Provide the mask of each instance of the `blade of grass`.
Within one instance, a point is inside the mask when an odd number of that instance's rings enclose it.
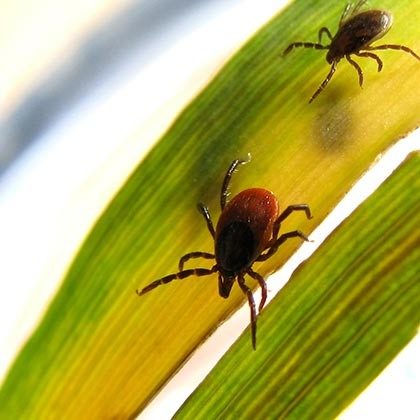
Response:
[[[212,251],[213,245],[195,205],[199,200],[207,203],[212,211],[217,207],[221,178],[231,160],[251,153],[254,161],[234,177],[233,192],[249,186],[262,186],[275,192],[283,206],[298,202],[309,202],[315,216],[312,222],[294,216],[283,228],[287,230],[298,228],[308,233],[330,210],[379,153],[398,138],[419,125],[420,96],[416,94],[420,65],[410,56],[387,53],[384,71],[379,75],[372,71],[363,91],[357,85],[353,69],[343,64],[328,89],[310,107],[306,102],[328,69],[325,60],[313,50],[280,59],[281,53],[288,44],[302,37],[315,38],[319,26],[336,24],[342,8],[341,1],[329,6],[320,0],[310,3],[302,0],[295,3],[261,30],[225,67],[210,85],[181,115],[155,148],[137,169],[100,219],[84,244],[40,326],[31,338],[14,364],[0,395],[0,405],[9,417],[37,418],[54,414],[74,418],[88,411],[92,417],[125,417],[141,409],[202,340],[244,299],[236,288],[227,302],[217,297],[217,279],[190,280],[163,287],[140,299],[133,293],[136,288],[175,270],[178,259],[183,253],[194,250]],[[416,49],[420,46],[416,36],[418,10],[409,0],[384,2],[384,7],[391,5],[395,16],[394,28],[389,34]],[[280,266],[298,244],[294,242],[284,246],[276,256],[258,268],[262,275]]]
[[[247,332],[234,345],[178,412],[175,418],[334,418],[362,391],[415,335],[420,324],[420,284],[418,280],[420,269],[420,238],[418,228],[420,221],[419,185],[420,173],[420,154],[409,158],[368,200],[339,227],[304,265],[300,267],[286,286],[260,316],[260,341],[257,353],[251,352],[245,344],[249,339]]]

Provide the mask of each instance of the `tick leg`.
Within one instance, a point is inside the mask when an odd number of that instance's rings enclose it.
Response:
[[[308,219],[312,219],[312,215],[309,206],[306,204],[294,204],[296,205],[291,205],[286,208],[279,216],[275,222],[273,226],[273,234],[272,236],[274,240],[276,240],[280,227],[281,224],[292,212],[297,211],[304,211]]]
[[[310,241],[307,236],[303,234],[300,230],[296,230],[294,231],[288,232],[281,235],[271,246],[265,254],[261,254],[256,260],[257,261],[264,261],[271,257],[278,249],[281,244],[282,244],[288,239],[296,237],[299,237],[305,241]]]
[[[228,191],[230,182],[233,174],[238,166],[241,164],[245,164],[249,162],[250,160],[251,159],[245,160],[239,160],[237,159],[232,162],[227,171],[222,185],[220,201],[221,207],[222,212],[226,204],[229,193]]]
[[[367,3],[367,0],[359,0],[357,4],[354,7],[351,15],[353,15],[357,13],[362,6],[366,3]]]
[[[381,59],[375,54],[367,52],[360,52],[354,54],[360,57],[365,57],[374,59],[377,62],[378,66],[378,72],[380,72],[381,71],[383,67],[383,63]]]
[[[326,27],[322,27],[319,31],[318,36],[319,44],[321,44],[322,38],[322,34],[325,33],[331,41],[333,38],[328,28]]]
[[[348,3],[345,7],[342,14],[341,19],[340,17],[339,27],[341,27],[344,22],[350,17],[355,15],[358,11],[367,1],[368,0],[359,0],[357,4],[353,5],[352,3]]]
[[[210,253],[197,251],[199,252],[193,252],[186,254],[180,258],[179,263],[179,271],[183,271],[184,264],[189,260],[193,258],[195,258],[214,259],[215,255]]]
[[[349,2],[344,8],[343,12],[340,19],[339,26],[340,28],[344,22],[347,18],[350,10],[352,6],[351,2],[350,4]]]
[[[334,61],[331,66],[331,68],[328,74],[325,79],[316,91],[312,96],[309,101],[310,104],[322,91],[325,88],[332,77],[336,69],[337,64],[338,63]]]
[[[239,275],[238,280],[238,282],[241,289],[247,297],[250,308],[251,325],[252,345],[254,350],[256,350],[256,327],[257,329],[256,321],[257,317],[255,303],[251,289],[246,285],[243,277]]]
[[[160,279],[154,281],[142,289],[137,289],[136,292],[139,296],[143,295],[148,292],[161,285],[166,284],[172,281],[177,279],[181,280],[194,275],[199,277],[202,276],[206,276],[212,274],[218,270],[216,265],[210,269],[200,268],[186,270],[180,271],[176,273],[168,275]]]
[[[358,63],[351,59],[350,55],[346,55],[346,58],[349,63],[357,70],[359,78],[359,84],[361,88],[363,84],[363,73],[361,68],[358,64]]]
[[[419,60],[420,60],[420,56],[416,54],[413,50],[408,47],[403,45],[386,44],[384,45],[369,47],[364,47],[364,49],[369,50],[383,50],[390,49],[397,50],[401,50],[410,54]]]
[[[215,231],[211,218],[209,210],[203,203],[198,203],[197,206],[198,211],[202,214],[205,219],[209,231],[213,238],[215,237]]]
[[[294,48],[302,47],[305,48],[324,49],[329,49],[329,44],[328,46],[324,46],[319,43],[305,42],[295,42],[291,44],[284,50],[283,55],[284,56],[291,52]]]
[[[266,283],[264,279],[259,273],[255,272],[250,268],[247,270],[247,274],[248,274],[253,278],[258,281],[259,284],[261,288],[261,291],[262,295],[258,310],[260,313],[263,308],[265,304],[267,297],[267,287]]]

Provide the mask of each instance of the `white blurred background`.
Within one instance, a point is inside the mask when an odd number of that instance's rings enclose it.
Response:
[[[0,249],[1,256],[0,275],[2,290],[0,297],[0,381],[2,381],[13,358],[41,317],[54,294],[78,246],[98,216],[132,170],[184,106],[200,91],[238,47],[286,4],[284,0],[100,0],[3,0],[0,4]],[[386,414],[401,412],[400,408],[405,407],[408,418],[420,418],[420,412],[413,391],[420,375],[419,339],[395,361],[396,373],[385,372],[346,413],[346,418],[395,418]]]

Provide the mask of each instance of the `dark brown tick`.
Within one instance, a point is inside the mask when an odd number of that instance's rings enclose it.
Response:
[[[307,237],[299,230],[291,231],[278,236],[281,223],[294,211],[304,211],[308,219],[312,217],[309,206],[305,204],[289,205],[279,216],[279,207],[277,199],[272,192],[261,188],[255,188],[244,190],[234,197],[227,203],[228,190],[232,175],[238,166],[247,162],[242,160],[234,160],[227,171],[222,186],[220,199],[221,213],[215,230],[208,208],[200,202],[197,209],[203,215],[210,233],[214,240],[214,253],[197,251],[188,253],[179,259],[179,271],[154,281],[142,289],[136,291],[138,295],[142,295],[161,285],[168,283],[176,279],[184,279],[191,276],[205,276],[218,273],[218,281],[219,295],[224,298],[228,298],[235,280],[237,280],[240,288],[247,297],[250,308],[251,322],[252,346],[256,349],[256,322],[257,316],[254,298],[251,289],[246,285],[244,277],[247,274],[258,282],[262,290],[262,296],[259,306],[259,312],[263,309],[267,296],[267,287],[263,277],[252,269],[253,262],[264,261],[271,257],[287,239],[295,237],[308,241]],[[184,270],[184,263],[193,258],[215,259],[215,264],[210,268],[197,268]]]
[[[328,28],[323,27],[319,30],[318,39],[319,43],[305,42],[295,42],[289,45],[285,50],[283,54],[284,56],[297,47],[324,49],[328,50],[326,57],[327,62],[331,65],[330,71],[323,82],[311,97],[309,103],[311,103],[322,91],[326,86],[332,77],[340,60],[345,57],[350,64],[357,70],[359,78],[359,84],[361,88],[363,84],[363,73],[361,67],[351,58],[351,54],[359,57],[372,58],[377,62],[379,73],[383,66],[382,60],[375,54],[370,51],[388,49],[401,50],[410,54],[420,60],[419,56],[407,46],[402,45],[388,44],[376,46],[370,46],[373,42],[383,37],[391,27],[393,18],[391,13],[383,10],[370,10],[359,12],[360,8],[366,3],[366,0],[361,0],[355,5],[347,4],[341,17],[336,35],[333,38]],[[321,45],[321,38],[324,33],[328,36],[331,41],[329,45]]]

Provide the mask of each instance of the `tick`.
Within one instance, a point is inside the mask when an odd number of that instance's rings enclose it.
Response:
[[[340,60],[345,57],[348,62],[355,68],[358,74],[360,88],[363,84],[363,73],[360,65],[351,58],[351,54],[360,57],[373,59],[377,62],[378,68],[378,72],[382,71],[383,64],[382,60],[375,54],[370,51],[390,49],[401,50],[420,60],[420,58],[413,50],[408,47],[403,45],[387,44],[375,46],[370,46],[373,42],[383,37],[389,30],[392,24],[393,18],[390,12],[383,10],[370,10],[359,12],[360,8],[366,3],[366,0],[361,0],[355,5],[347,4],[340,19],[337,32],[333,38],[328,28],[323,27],[319,30],[318,37],[318,43],[306,42],[295,42],[289,45],[285,50],[283,55],[287,54],[297,47],[320,49],[328,50],[326,60],[331,66],[330,70],[325,79],[309,100],[309,104],[318,96],[327,85],[336,70],[337,65]],[[322,45],[321,42],[323,33],[332,41],[329,45]]]
[[[221,190],[220,201],[221,213],[215,230],[208,208],[202,203],[198,203],[198,209],[204,218],[208,229],[214,241],[214,253],[198,251],[187,253],[179,259],[179,271],[154,281],[142,289],[136,291],[138,295],[143,295],[159,286],[177,279],[181,280],[191,276],[208,276],[217,272],[219,295],[224,298],[228,298],[235,281],[246,296],[250,307],[252,346],[256,350],[256,322],[257,318],[256,307],[251,288],[244,282],[246,274],[258,282],[262,290],[262,296],[259,306],[259,313],[263,309],[267,296],[267,287],[263,277],[252,269],[253,263],[267,260],[276,252],[280,245],[290,238],[298,237],[306,241],[309,239],[299,230],[289,231],[278,236],[281,223],[292,213],[296,211],[303,211],[308,219],[313,218],[308,204],[296,204],[288,206],[283,212],[279,214],[279,207],[277,199],[272,192],[261,188],[253,188],[244,190],[227,202],[229,186],[233,174],[238,166],[248,162],[241,160],[234,160],[229,167],[225,175]],[[210,268],[202,268],[184,269],[185,262],[194,258],[199,258],[215,260],[215,264]]]

